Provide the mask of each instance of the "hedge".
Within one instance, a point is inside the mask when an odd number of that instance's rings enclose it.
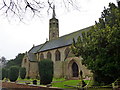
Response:
[[[39,69],[40,80],[40,84],[47,85],[45,84],[50,84],[52,82],[53,76],[53,64],[52,60],[45,59],[43,60],[42,60],[38,63]]]
[[[11,82],[15,82],[17,79],[19,75],[19,67],[15,66],[11,66],[13,67],[10,67],[8,74],[8,76]]]

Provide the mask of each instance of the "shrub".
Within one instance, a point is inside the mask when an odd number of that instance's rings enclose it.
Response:
[[[5,68],[5,78],[8,78],[8,72],[9,70]]]
[[[25,79],[26,73],[26,68],[22,67],[20,69],[20,77],[21,79]]]
[[[44,59],[45,60],[41,60],[38,64],[39,64],[39,70],[40,80],[40,84],[47,85],[45,84],[50,84],[52,82],[53,76],[53,64],[52,60]]]
[[[19,67],[15,66],[11,66],[13,67],[10,67],[8,74],[8,76],[11,82],[15,82],[17,79],[19,75]]]
[[[2,68],[2,81],[4,78],[8,78],[8,70],[6,68]]]
[[[0,66],[0,80],[2,80],[2,68]]]
[[[37,80],[33,80],[33,84],[36,85],[37,85]]]
[[[27,76],[27,79],[30,79],[30,76]]]
[[[84,80],[82,80],[82,87],[86,86],[86,84]]]
[[[5,77],[5,68],[2,68],[2,75],[1,79],[3,80]]]

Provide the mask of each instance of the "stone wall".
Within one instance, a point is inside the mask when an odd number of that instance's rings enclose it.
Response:
[[[66,46],[66,47],[59,48],[51,50],[50,50],[43,52],[42,52],[44,56],[45,60],[47,57],[47,53],[50,52],[52,56],[51,59],[54,63],[54,77],[57,78],[64,77],[64,67],[65,55],[65,51],[67,47],[71,47],[70,46]],[[60,55],[61,59],[60,61],[55,61],[55,54],[56,50],[59,50],[60,52],[61,57]],[[39,57],[38,55],[39,59],[40,62],[40,54],[42,53],[39,53]]]
[[[25,67],[26,69],[26,77],[35,78],[38,76],[38,62],[30,62],[27,56],[28,55],[25,55],[22,61],[22,66],[20,67]]]
[[[52,55],[51,61],[52,60],[54,63],[55,61],[55,54],[56,50],[59,50],[61,54],[61,60],[59,61],[64,61],[65,59],[65,49],[68,47],[70,48],[70,46],[66,46],[67,47],[63,47],[59,48],[46,51],[42,52],[39,53],[39,55],[37,55],[39,60],[40,60],[40,54],[42,53],[43,53],[45,59],[47,58],[47,54],[49,51]]]
[[[81,59],[83,58],[77,57],[70,57],[66,59],[64,66],[64,74],[68,80],[69,79],[72,78],[72,65],[74,61],[78,66],[79,72],[79,74],[81,70],[82,70],[84,79],[86,76],[90,76],[91,74],[90,70],[88,70],[83,64],[82,66]],[[80,76],[81,75],[79,75],[79,76]]]
[[[30,62],[30,67],[29,74],[30,78],[37,78],[39,73],[38,68],[38,62]]]
[[[72,74],[72,65],[74,61],[78,66],[79,71],[79,73],[81,69],[83,71],[83,75],[84,77],[86,76],[90,76],[91,74],[89,70],[83,65],[82,66],[81,59],[83,58],[79,57],[75,57],[73,53],[70,51],[70,52],[67,58],[66,58],[65,54],[65,50],[68,48],[70,48],[70,46],[66,46],[66,47],[57,48],[57,49],[50,50],[43,52],[37,53],[36,55],[39,62],[40,60],[40,54],[42,53],[44,55],[44,59],[47,59],[47,53],[50,52],[52,56],[51,59],[53,61],[54,65],[54,77],[57,78],[65,77],[69,79],[70,77],[71,79],[73,75]],[[30,62],[28,59],[27,55],[26,55],[23,60],[22,63],[22,67],[25,67],[27,72],[27,75],[25,76],[30,76],[32,78],[36,78],[38,75],[39,74],[38,69],[38,62]],[[55,61],[55,53],[58,49],[59,50],[61,59],[59,60],[61,61]]]
[[[65,62],[61,61],[56,61],[54,64],[54,76],[55,78],[59,78],[64,77],[63,70],[64,70],[63,63]]]
[[[30,64],[30,60],[29,62],[27,55],[25,55],[22,61],[22,63],[21,67],[25,67],[26,69],[26,77],[30,76],[29,75]]]

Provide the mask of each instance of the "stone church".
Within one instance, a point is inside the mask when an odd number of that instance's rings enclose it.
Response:
[[[46,41],[45,43],[35,46],[34,46],[27,52],[26,53],[22,61],[22,67],[25,67],[27,72],[26,77],[34,78],[38,77],[39,74],[38,69],[38,61],[45,59],[47,59],[47,58],[53,61],[54,63],[54,76],[55,78],[59,78],[63,77],[69,79],[75,78],[79,78],[80,75],[79,74],[82,69],[83,75],[85,77],[87,77],[91,75],[91,73],[83,64],[82,66],[81,59],[82,59],[81,57],[77,57],[73,54],[71,50],[71,46],[73,42],[73,37],[76,41],[79,35],[80,36],[83,31],[86,31],[90,29],[90,27],[74,32],[63,36],[59,37],[59,21],[56,17],[55,13],[55,9],[53,9],[53,13],[52,17],[49,21],[49,41]]]

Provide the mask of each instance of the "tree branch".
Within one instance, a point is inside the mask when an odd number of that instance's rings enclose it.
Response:
[[[49,13],[49,12],[52,8],[53,10],[53,3],[55,6],[55,3],[56,5],[55,0],[43,0],[45,1],[39,0],[2,0],[2,1],[1,5],[2,4],[0,8],[1,12],[2,10],[4,14],[5,13],[7,17],[10,17],[13,13],[13,16],[17,16],[20,20],[20,21],[24,18],[24,14],[25,15],[27,10],[30,9],[32,11],[33,17],[35,16],[39,16],[41,12],[42,9],[48,8],[47,11],[48,15]],[[76,2],[76,0],[60,0],[61,3],[63,3],[66,9],[69,10],[69,7],[74,7],[72,8],[78,9]],[[58,2],[57,0],[56,2]]]

